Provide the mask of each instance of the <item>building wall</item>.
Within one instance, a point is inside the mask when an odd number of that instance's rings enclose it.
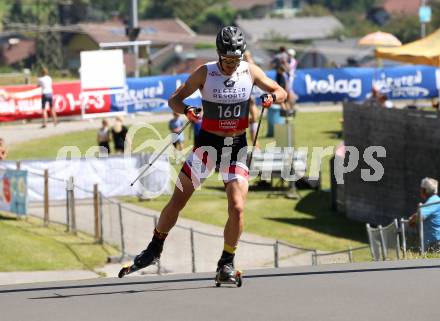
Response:
[[[69,69],[76,70],[80,67],[80,52],[87,50],[99,50],[99,45],[95,41],[85,34],[77,34],[72,36],[66,45],[64,49],[66,67]]]
[[[346,146],[354,146],[359,149],[360,157],[359,166],[352,172],[344,175],[345,207],[347,217],[360,221],[375,224],[387,224],[395,218],[406,217],[415,212],[417,204],[421,201],[419,194],[419,188],[421,179],[427,176],[440,179],[440,122],[439,113],[404,109],[388,109],[377,106],[368,105],[360,105],[353,103],[344,103],[344,140]],[[366,147],[375,145],[384,147],[386,151],[386,158],[375,158],[384,166],[384,175],[379,182],[366,182],[361,179],[361,169],[372,168],[366,164],[362,156]]]

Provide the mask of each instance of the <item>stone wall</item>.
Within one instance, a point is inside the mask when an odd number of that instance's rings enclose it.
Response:
[[[354,146],[359,149],[360,157],[359,164],[353,172],[344,175],[345,188],[345,208],[347,217],[360,221],[375,224],[389,224],[394,218],[407,217],[416,210],[417,203],[421,201],[419,197],[419,188],[421,179],[427,176],[440,179],[440,122],[439,113],[404,109],[388,109],[377,106],[344,103],[344,141],[346,146]],[[384,175],[380,181],[374,182],[366,182],[361,179],[361,168],[367,169],[371,167],[365,163],[362,156],[366,147],[373,146],[383,146],[386,150],[386,158],[375,158],[384,166]]]

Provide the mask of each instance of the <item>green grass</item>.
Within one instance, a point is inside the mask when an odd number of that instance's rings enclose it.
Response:
[[[289,242],[295,245],[323,250],[338,250],[365,245],[367,241],[364,225],[347,219],[342,215],[331,211],[330,206],[330,193],[325,190],[330,186],[329,179],[329,157],[325,157],[322,163],[322,182],[324,191],[301,191],[301,200],[289,200],[282,196],[270,195],[269,191],[253,190],[248,194],[246,208],[245,231]],[[309,148],[309,163],[313,147],[324,147],[337,145],[341,140],[336,136],[342,128],[339,121],[342,116],[341,112],[324,112],[322,113],[299,113],[295,120],[295,146]],[[207,223],[223,226],[227,216],[226,196],[223,190],[223,183],[217,179],[217,175],[213,175],[205,183],[201,190],[197,191],[181,214],[185,218],[197,220]],[[95,144],[96,130],[89,130],[50,138],[31,141],[24,144],[19,144],[10,150],[10,158],[21,159],[52,158],[56,156],[58,149],[66,145],[77,145],[83,154],[87,149]],[[153,200],[141,202],[136,198],[125,198],[123,200],[160,211],[168,200],[170,196],[162,196]],[[144,129],[139,131],[135,137],[133,146],[135,150],[145,139],[158,139],[149,131]],[[259,141],[261,148],[275,139],[265,137],[267,126],[265,119],[261,128]],[[162,137],[168,134],[167,123],[153,124]],[[369,251],[365,250],[355,256],[369,259]],[[189,143],[189,132],[186,132],[186,143]],[[176,170],[180,170],[180,165],[175,165]],[[44,150],[39,146],[45,146]]]
[[[76,236],[64,232],[64,227],[59,225],[52,224],[44,228],[41,220],[31,217],[24,219],[17,219],[16,216],[4,213],[0,213],[0,272],[19,271],[54,270],[81,269],[85,269],[92,270],[97,267],[102,266],[106,263],[107,257],[118,254],[117,250],[109,246],[96,244],[91,236],[81,233]]]

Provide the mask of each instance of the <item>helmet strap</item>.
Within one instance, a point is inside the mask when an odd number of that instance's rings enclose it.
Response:
[[[226,72],[225,71],[222,65],[220,55],[219,53],[218,58],[218,63],[222,72]]]

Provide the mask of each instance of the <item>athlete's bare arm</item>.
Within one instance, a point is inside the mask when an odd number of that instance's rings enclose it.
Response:
[[[266,76],[266,75],[262,69],[256,65],[250,64],[250,68],[251,74],[255,84],[261,89],[266,92],[275,94],[277,100],[273,103],[278,103],[278,104],[282,103],[286,100],[287,96],[287,92],[281,87],[273,80]]]
[[[207,70],[206,66],[202,65],[191,74],[184,84],[183,84],[173,93],[168,102],[169,106],[176,112],[182,114],[184,113],[185,105],[183,101],[197,90],[202,88],[206,78]]]

